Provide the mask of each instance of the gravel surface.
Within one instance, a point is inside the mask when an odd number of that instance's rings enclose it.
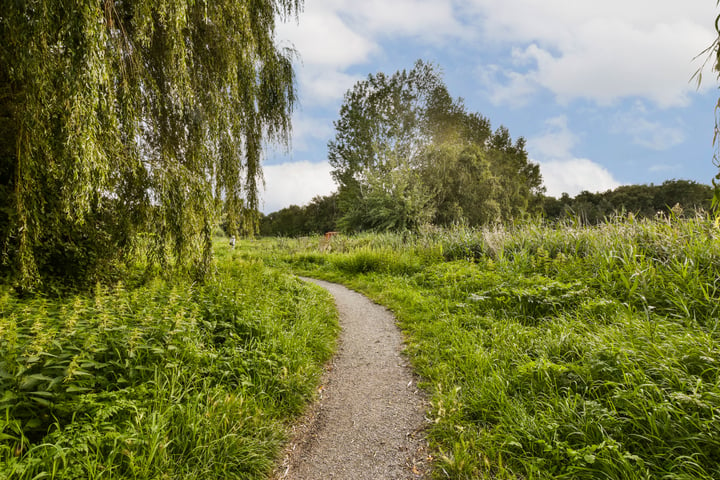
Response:
[[[390,312],[361,295],[339,285],[312,279],[303,279],[321,285],[334,296],[339,313],[342,330],[338,351],[328,367],[319,391],[319,400],[311,407],[309,412],[294,428],[294,437],[288,448],[283,463],[277,472],[276,479],[310,480],[330,479],[345,480],[424,479],[428,456],[423,431],[426,421],[424,415],[426,406],[406,359],[401,353],[403,348],[402,337]]]

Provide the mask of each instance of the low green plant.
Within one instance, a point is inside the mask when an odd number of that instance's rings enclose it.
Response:
[[[19,298],[8,289],[0,290],[0,478],[19,479],[208,478],[235,479],[266,478],[273,467],[289,421],[312,399],[324,363],[332,353],[338,327],[332,298],[319,288],[268,268],[261,262],[217,242],[216,278],[202,285],[178,278],[172,281],[155,278],[138,287],[100,286],[90,293],[57,298],[38,297]]]
[[[434,474],[436,478],[631,479],[720,479],[720,360],[720,284],[720,241],[713,223],[705,218],[641,220],[626,215],[593,227],[570,221],[559,224],[534,223],[481,230],[462,228],[447,230],[428,228],[400,242],[398,236],[346,238],[342,252],[319,252],[290,243],[273,253],[272,263],[301,273],[342,281],[393,309],[407,337],[408,353],[431,399],[429,436],[434,450]],[[312,254],[313,261],[294,261]]]

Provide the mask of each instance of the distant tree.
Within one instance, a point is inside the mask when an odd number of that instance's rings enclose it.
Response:
[[[687,180],[669,180],[664,182],[657,190],[654,196],[653,200],[656,211],[665,210],[679,203],[685,210],[688,215],[693,215],[700,209],[707,211],[711,208],[710,199],[713,193],[711,188],[707,185]]]
[[[243,223],[250,229],[256,220],[261,150],[264,140],[287,142],[295,96],[291,51],[279,49],[274,43],[276,19],[296,15],[303,2],[296,0],[218,1],[194,0],[105,0],[94,2],[43,1],[3,1],[0,7],[0,242],[2,267],[20,286],[31,287],[46,276],[65,275],[74,269],[77,278],[86,279],[124,255],[138,232],[152,233],[155,256],[163,262],[170,253],[179,267],[191,260],[202,275],[211,259],[210,232],[219,212],[220,199],[225,198],[231,230],[238,230]]]
[[[260,228],[260,234],[264,236],[272,236],[295,237],[305,234],[304,227],[304,216],[302,208],[296,205],[292,205],[275,212],[274,212],[262,218]]]
[[[261,217],[260,224],[260,234],[264,236],[272,236],[293,237],[323,233],[336,230],[338,218],[337,201],[337,193],[326,196],[317,196],[307,205],[301,207],[293,205]]]
[[[461,99],[454,100],[448,92],[438,68],[419,60],[411,71],[399,71],[390,76],[379,73],[357,83],[345,96],[339,119],[335,122],[336,136],[328,145],[332,173],[339,186],[340,225],[347,229],[407,228],[430,219],[433,223],[445,224],[460,221],[477,224],[520,216],[538,203],[535,199],[542,190],[539,168],[528,161],[523,138],[513,143],[506,129],[501,128],[493,134],[488,120],[477,114],[467,112]]]
[[[565,194],[559,200],[552,197],[544,198],[544,212],[546,217],[552,219],[567,217],[576,217],[587,223],[596,224],[618,214],[631,213],[638,217],[653,218],[659,213],[666,214],[677,204],[681,206],[685,216],[692,216],[701,211],[709,211],[713,189],[709,186],[686,180],[669,180],[660,185],[624,185],[602,193],[593,193],[585,191],[572,198]]]
[[[433,65],[418,61],[410,72],[402,70],[390,76],[380,73],[368,76],[366,80],[358,82],[346,93],[340,111],[340,118],[333,123],[336,130],[335,137],[328,144],[328,156],[334,178],[339,186],[339,199],[342,210],[356,210],[357,200],[362,196],[363,176],[370,170],[388,169],[388,165],[400,157],[409,163],[429,141],[425,112],[429,98],[438,89],[444,88],[439,74]]]
[[[567,216],[567,212],[572,200],[568,194],[563,192],[560,199],[550,196],[543,197],[542,202],[543,212],[546,218],[551,219],[558,219]]]
[[[540,203],[537,199],[544,193],[539,165],[529,161],[527,152],[525,148],[525,139],[521,137],[513,142],[508,130],[504,127],[500,127],[490,138],[487,146],[492,170],[495,174],[499,181],[499,209],[503,220],[519,218],[528,213],[533,214],[540,212]]]
[[[502,219],[498,200],[500,187],[498,178],[493,173],[485,151],[476,144],[463,145],[444,143],[437,146],[431,146],[427,148],[422,159],[421,170],[424,182],[430,190],[435,210],[433,222],[439,225],[451,225],[457,223],[467,223],[471,225],[487,224]]]
[[[389,153],[384,159],[382,168],[367,167],[361,172],[360,193],[338,222],[338,226],[345,231],[354,231],[368,229],[382,231],[388,230],[397,231],[416,230],[419,226],[432,220],[434,208],[431,202],[430,192],[422,182],[418,171],[405,159],[399,158]]]
[[[305,224],[305,229],[306,233],[323,233],[336,230],[339,217],[339,213],[337,205],[337,194],[335,193],[325,196],[315,196],[310,203],[304,207],[304,212],[306,217]]]

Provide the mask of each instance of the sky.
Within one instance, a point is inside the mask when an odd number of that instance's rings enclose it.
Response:
[[[345,92],[371,74],[410,70],[418,58],[439,66],[451,96],[463,99],[467,110],[488,117],[493,127],[506,126],[513,138],[525,137],[530,160],[540,165],[547,195],[558,197],[564,192],[573,196],[584,190],[601,192],[625,184],[659,184],[668,179],[686,179],[708,184],[718,171],[713,164],[714,107],[718,102],[718,79],[706,65],[701,86],[691,79],[707,57],[696,58],[715,40],[714,21],[718,13],[715,0],[306,0],[298,20],[278,23],[276,40],[279,46],[293,47],[299,53],[295,65],[298,82],[299,102],[293,116],[293,139],[289,151],[270,146],[264,164],[265,188],[261,210],[267,214],[293,204],[305,205],[318,195],[326,195],[336,190],[327,159],[327,142],[334,137],[334,126]]]

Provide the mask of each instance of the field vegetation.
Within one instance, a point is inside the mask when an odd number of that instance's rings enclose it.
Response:
[[[199,285],[174,274],[171,282],[156,275],[144,280],[139,276],[111,286],[97,286],[92,292],[54,297],[39,295],[21,297],[8,287],[0,289],[0,479],[237,479],[266,478],[276,462],[289,422],[313,396],[323,365],[333,351],[337,330],[336,313],[330,296],[320,289],[268,268],[258,259],[247,260],[224,244],[216,244],[217,269],[211,280]]]
[[[264,478],[271,471],[288,423],[312,397],[324,362],[330,357],[339,327],[330,296],[288,274],[298,272],[347,283],[394,309],[407,336],[410,355],[432,399],[431,435],[439,478],[720,478],[719,363],[720,248],[717,225],[703,218],[682,219],[679,206],[670,217],[639,220],[631,216],[588,227],[614,210],[648,214],[677,203],[701,208],[710,188],[687,183],[551,199],[545,196],[539,166],[529,160],[525,143],[449,94],[440,67],[419,60],[411,70],[371,74],[347,91],[327,154],[339,192],[269,218],[264,231],[295,235],[301,232],[391,230],[398,234],[360,234],[319,243],[314,239],[251,241],[241,250],[213,242],[213,231],[220,222],[229,236],[252,235],[258,230],[262,149],[271,144],[288,147],[295,101],[294,51],[276,43],[276,22],[298,18],[302,0],[77,2],[0,2],[0,113],[0,479]],[[513,225],[543,213],[561,223]],[[715,208],[720,201],[720,188],[715,181]],[[718,54],[718,40],[706,50]]]
[[[716,226],[705,218],[682,219],[676,215],[654,220],[638,220],[631,215],[594,226],[585,226],[569,221],[559,225],[535,224],[479,229],[424,229],[416,234],[363,234],[351,237],[335,237],[329,245],[311,238],[266,240],[256,251],[268,261],[293,271],[346,283],[394,310],[407,337],[409,354],[432,400],[430,436],[435,458],[436,478],[619,479],[720,479],[720,243]]]

